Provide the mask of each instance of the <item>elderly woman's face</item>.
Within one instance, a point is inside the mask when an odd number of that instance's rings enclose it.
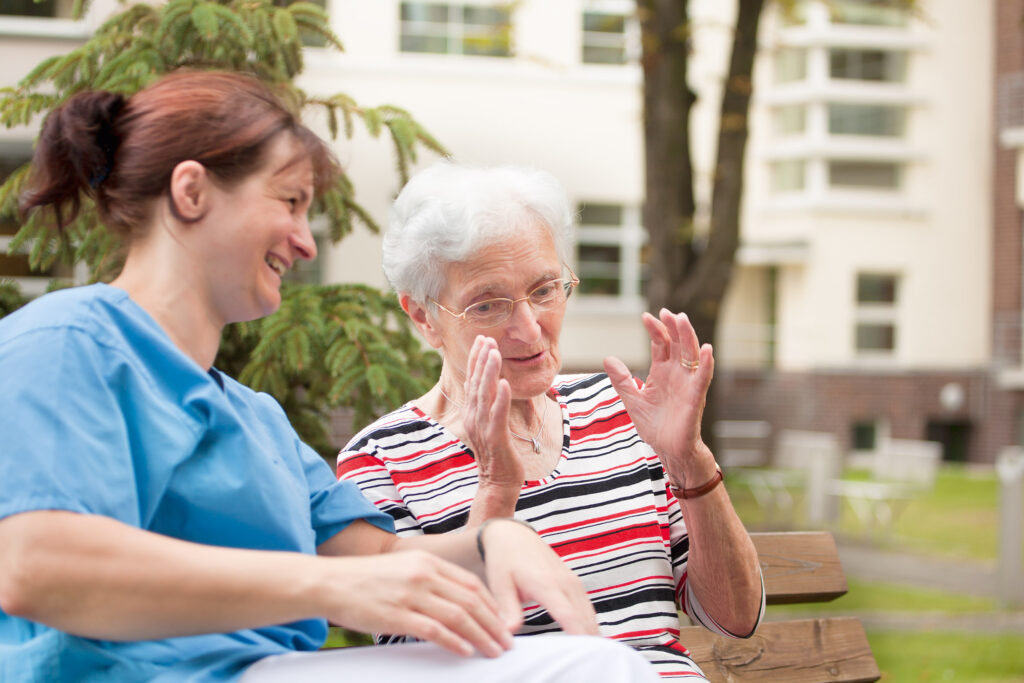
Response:
[[[497,326],[482,328],[436,308],[433,321],[438,338],[436,345],[443,351],[446,366],[459,377],[465,377],[468,356],[475,337],[481,333],[495,339],[502,357],[501,376],[509,382],[514,400],[540,395],[550,387],[561,366],[558,342],[565,310],[564,305],[537,312],[525,300],[516,303],[509,318]],[[495,298],[519,299],[550,280],[562,277],[562,266],[551,234],[544,226],[535,224],[514,238],[486,246],[467,261],[450,264],[446,270],[446,285],[437,300],[451,311],[460,312],[477,302]]]

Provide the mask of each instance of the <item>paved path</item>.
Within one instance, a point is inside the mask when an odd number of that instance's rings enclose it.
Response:
[[[846,576],[866,581],[886,582],[984,597],[995,597],[996,585],[996,564],[976,561],[928,558],[917,554],[878,549],[862,544],[837,539],[839,554]],[[867,629],[920,631],[925,630],[949,630],[975,632],[1024,633],[1024,608],[973,614],[954,614],[919,612],[843,612],[849,616],[858,616]],[[783,608],[775,608],[766,615],[770,618],[787,618]]]
[[[914,586],[987,597],[995,597],[996,583],[996,564],[969,560],[946,560],[927,557],[917,554],[880,550],[863,545],[837,541],[839,553],[845,575],[868,581],[881,581],[910,584]]]

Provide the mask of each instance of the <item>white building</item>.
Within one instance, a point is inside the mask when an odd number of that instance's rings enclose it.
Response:
[[[789,18],[769,9],[762,22],[761,51],[757,60],[738,273],[727,297],[716,350],[723,415],[770,421],[774,426],[825,429],[865,446],[879,434],[944,440],[948,455],[990,460],[997,445],[982,436],[991,342],[989,265],[993,131],[993,1],[921,0],[918,15],[872,7],[863,0],[808,0]],[[639,40],[632,0],[462,0],[454,2],[328,0],[333,26],[347,48],[343,55],[310,48],[301,85],[312,93],[346,92],[365,105],[393,103],[408,110],[461,161],[480,164],[519,163],[545,168],[560,178],[580,211],[577,269],[587,285],[570,306],[561,344],[569,369],[597,369],[605,355],[618,355],[637,372],[645,371],[647,344],[641,326],[644,237],[639,211],[643,196],[643,153]],[[699,94],[692,127],[700,216],[706,216],[719,96],[735,7],[725,0],[690,0],[694,48],[690,84]],[[0,17],[0,84],[12,83],[48,52],[71,48],[109,9],[108,0],[98,0],[85,22]],[[387,141],[360,136],[337,144],[338,154],[357,185],[359,199],[383,223],[389,202],[399,188]],[[321,271],[328,280],[357,280],[383,286],[378,237],[360,229],[324,255]],[[0,155],[21,155],[32,133],[0,131]]]

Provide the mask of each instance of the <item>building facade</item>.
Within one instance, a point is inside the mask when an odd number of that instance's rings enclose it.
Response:
[[[808,0],[786,15],[773,6],[764,17],[755,73],[738,267],[724,305],[716,348],[716,398],[722,418],[766,421],[776,433],[785,428],[831,431],[850,449],[868,449],[887,436],[942,441],[946,458],[991,461],[1002,446],[1019,440],[1021,369],[1020,201],[1014,193],[1016,150],[1011,124],[996,123],[996,86],[1023,67],[1018,1],[921,0],[913,14],[861,0]],[[646,370],[648,344],[638,319],[644,308],[645,236],[639,213],[643,198],[642,77],[633,0],[496,1],[328,0],[332,23],[346,48],[343,55],[310,48],[300,85],[314,93],[346,92],[365,105],[392,103],[409,110],[460,161],[477,164],[516,163],[548,169],[562,181],[578,210],[576,268],[585,283],[570,305],[561,339],[567,370],[598,369],[605,355],[618,355],[638,374]],[[707,220],[718,106],[735,11],[732,1],[690,0],[693,52],[689,85],[699,94],[691,127],[700,223]],[[0,15],[0,84],[12,83],[47,54],[72,48],[112,7],[97,0],[84,22]],[[336,146],[365,206],[382,223],[399,184],[387,141],[360,132]],[[383,285],[377,235],[361,229],[323,253],[320,278]],[[30,149],[31,131],[0,131],[0,165],[16,161]]]

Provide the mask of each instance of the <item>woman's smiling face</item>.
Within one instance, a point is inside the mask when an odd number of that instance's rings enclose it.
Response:
[[[215,190],[216,198],[211,211],[204,219],[207,228],[205,248],[208,294],[214,313],[226,323],[258,318],[276,311],[281,302],[280,290],[283,275],[299,260],[315,258],[317,249],[309,227],[307,216],[313,193],[313,171],[311,163],[302,154],[302,146],[290,135],[282,135],[268,146],[265,163],[259,170],[236,185]]]

